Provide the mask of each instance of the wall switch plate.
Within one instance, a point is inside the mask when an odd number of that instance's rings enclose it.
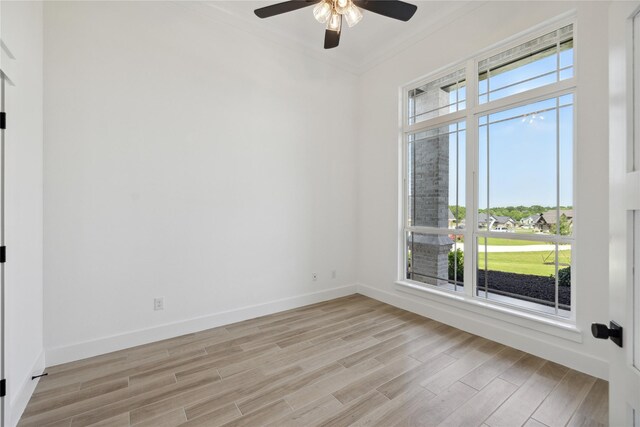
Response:
[[[157,297],[159,298],[154,298],[154,310],[156,311],[165,309],[164,308],[164,298],[162,297]]]

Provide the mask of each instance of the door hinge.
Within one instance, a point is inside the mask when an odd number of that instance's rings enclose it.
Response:
[[[6,129],[6,112],[0,112],[0,129]]]
[[[0,397],[5,397],[6,395],[6,379],[2,379],[1,381],[0,379]]]
[[[6,261],[6,246],[0,246],[0,263],[5,263]]]

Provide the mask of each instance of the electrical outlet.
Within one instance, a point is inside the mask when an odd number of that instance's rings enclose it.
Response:
[[[336,279],[337,278],[337,274],[336,270],[332,270],[332,274],[331,275],[332,279]]]
[[[155,311],[164,310],[164,298],[162,297],[157,297],[159,298],[154,298],[154,309]]]
[[[313,281],[317,281],[318,277],[317,273],[312,273],[312,279]]]

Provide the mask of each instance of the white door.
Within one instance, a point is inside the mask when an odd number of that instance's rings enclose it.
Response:
[[[640,426],[640,1],[627,2],[613,2],[610,7],[609,24],[610,62],[609,72],[610,108],[609,116],[610,150],[610,216],[609,220],[610,228],[610,319],[593,319],[598,321],[613,320],[623,327],[623,347],[610,342],[609,407],[610,426]]]
[[[4,362],[5,344],[5,278],[4,263],[0,263],[0,378],[3,382],[2,388],[4,393],[6,394],[5,366]],[[0,117],[0,135],[0,247],[4,247],[4,174],[5,163],[4,159],[5,135],[5,131],[6,123],[2,123],[4,118]],[[1,66],[4,61],[0,61],[0,92],[0,113],[4,114],[6,112],[5,107],[5,102],[6,88],[10,83]],[[0,398],[0,426],[4,427],[5,423],[6,405],[6,395]],[[2,52],[2,58],[4,58],[4,52]],[[0,49],[4,48],[0,45]]]
[[[4,383],[0,386],[3,390],[3,394],[6,394],[5,366],[4,362],[5,344],[5,276],[4,263],[0,263],[0,379]],[[0,247],[4,247],[4,184],[5,160],[4,162],[5,133],[6,121],[5,117],[0,116]],[[5,102],[6,88],[10,83],[1,65],[6,61],[2,60],[0,63],[0,112],[3,116],[5,112]],[[6,402],[6,395],[0,398],[0,426],[5,426]],[[1,58],[4,59],[5,55],[3,50]],[[0,50],[4,47],[0,45]]]
[[[5,367],[4,363],[5,341],[5,312],[4,271],[4,264],[0,264],[0,380],[5,380]],[[5,135],[4,126],[0,126],[0,246],[4,246],[4,178],[4,153]],[[5,90],[7,83],[4,73],[0,67],[0,113],[5,113]],[[0,397],[0,426],[4,426],[5,406],[6,396]],[[6,394],[6,381],[3,386]]]

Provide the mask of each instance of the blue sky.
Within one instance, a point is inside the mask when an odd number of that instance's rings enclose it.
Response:
[[[557,179],[560,178],[560,206],[573,206],[573,95],[566,95],[558,99],[560,108],[556,108],[556,98],[538,102],[479,118],[479,208],[487,209],[487,133],[489,144],[489,177],[490,207],[523,206],[539,205],[546,206],[557,206]],[[458,199],[461,206],[465,206],[465,132],[458,132],[458,148],[454,136],[450,140],[450,205],[455,205],[456,183],[458,183]],[[518,68],[497,75],[488,81],[492,90],[555,70],[557,57],[553,55]],[[554,73],[547,77],[535,78],[525,83],[500,90],[491,95],[491,100],[496,99],[556,81]],[[567,67],[573,63],[573,48],[560,53],[560,67]],[[570,68],[561,72],[561,78],[570,77],[574,71]],[[457,153],[460,179],[456,182],[455,161]],[[559,147],[555,144],[559,135]]]

